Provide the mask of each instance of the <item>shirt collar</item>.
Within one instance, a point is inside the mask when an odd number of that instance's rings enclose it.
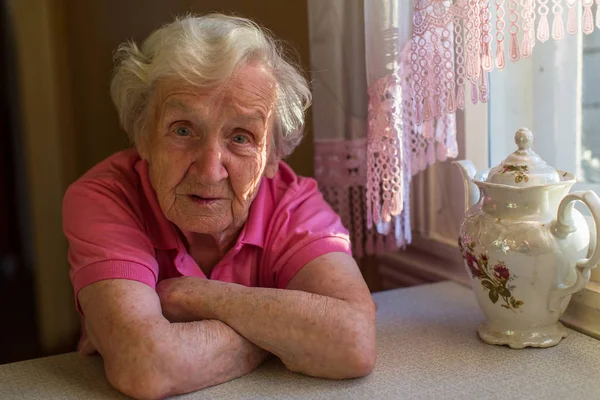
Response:
[[[273,209],[272,204],[273,202],[271,196],[268,195],[269,189],[269,178],[263,178],[260,184],[259,190],[250,207],[248,217],[240,235],[239,242],[243,244],[248,244],[264,248],[264,241],[270,216],[267,211]]]
[[[140,159],[135,166],[136,171],[140,178],[143,194],[147,202],[144,212],[144,216],[149,236],[155,248],[161,250],[178,249],[181,245],[175,225],[166,218],[160,207],[155,191],[150,182],[148,165],[147,161]],[[268,194],[269,189],[268,178],[263,178],[257,194],[250,207],[247,220],[236,242],[236,248],[241,244],[247,244],[264,248],[264,237],[266,233],[268,221],[266,209],[272,209],[272,200]]]

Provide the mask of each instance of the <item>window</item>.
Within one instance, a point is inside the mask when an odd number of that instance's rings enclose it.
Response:
[[[590,35],[578,34],[568,35],[562,40],[536,44],[532,57],[515,63],[508,63],[504,71],[492,71],[490,78],[491,93],[489,107],[489,144],[491,165],[497,165],[511,152],[516,149],[513,139],[514,132],[521,126],[529,127],[534,133],[534,150],[551,165],[561,170],[575,173],[578,181],[573,190],[594,190],[600,194],[600,74],[600,31],[595,31]],[[595,269],[592,279],[600,282],[600,269]],[[586,216],[589,212],[585,207],[577,206]]]
[[[547,162],[558,169],[574,173],[579,181],[572,190],[593,190],[600,194],[600,73],[600,31],[595,31],[587,36],[580,32],[575,35],[568,35],[560,41],[549,40],[545,43],[536,43],[532,57],[515,63],[508,63],[504,71],[491,71],[490,76],[490,102],[488,106],[489,130],[489,160],[491,165],[497,165],[516,148],[513,139],[514,133],[521,125],[530,128],[534,134],[534,150]],[[591,281],[586,288],[574,296],[562,320],[579,330],[600,338],[600,266],[592,271]],[[589,223],[593,228],[593,221],[586,206],[578,205],[578,209],[587,217]]]
[[[600,71],[600,32],[596,31],[593,35],[583,37],[582,60],[582,67],[583,85],[581,103],[583,120],[582,127],[582,138],[581,165],[582,175],[581,177],[586,184],[591,185],[600,194],[600,181],[600,74],[597,72]]]
[[[535,139],[534,148],[548,163],[559,169],[575,173],[578,180],[575,190],[592,189],[600,193],[600,74],[600,32],[596,31],[588,36],[581,34],[569,35],[563,40],[536,44],[532,58],[514,63],[508,63],[504,71],[493,71],[490,75],[491,94],[489,107],[490,129],[490,159],[492,166],[500,163],[515,147],[512,134],[521,126],[526,126],[533,131]]]
[[[534,131],[535,141],[534,148],[547,162],[559,169],[575,173],[579,182],[573,190],[595,190],[600,194],[600,73],[600,31],[590,35],[567,36],[562,40],[536,44],[532,57],[515,63],[509,62],[503,71],[493,71],[490,75],[490,104],[474,104],[468,102],[465,110],[457,114],[460,159],[471,159],[479,170],[498,164],[516,149],[514,134],[522,125]],[[451,279],[465,284],[469,281],[456,245],[458,227],[464,211],[462,179],[457,169],[449,163],[438,163],[413,178],[413,199],[412,203],[414,242],[407,250],[382,257],[380,268],[382,278],[390,287],[423,283],[430,280]],[[592,274],[592,281],[585,289],[574,295],[569,307],[562,320],[574,328],[600,338],[600,266]]]

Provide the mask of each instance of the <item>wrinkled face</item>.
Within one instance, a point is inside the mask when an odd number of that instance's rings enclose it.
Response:
[[[160,206],[165,216],[185,234],[209,234],[216,235],[236,232],[242,227],[247,217],[250,205],[258,189],[262,176],[272,177],[276,173],[277,165],[271,145],[271,128],[273,124],[276,93],[275,84],[269,73],[259,66],[249,65],[239,69],[227,83],[214,88],[202,89],[189,85],[172,82],[163,82],[158,85],[149,105],[154,112],[148,141],[138,146],[140,153],[149,163],[150,180],[156,192]]]

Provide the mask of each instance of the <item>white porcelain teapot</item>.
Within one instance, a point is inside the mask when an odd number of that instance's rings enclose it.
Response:
[[[465,180],[467,210],[460,229],[459,244],[478,304],[487,319],[477,328],[480,338],[488,344],[505,344],[513,348],[555,346],[568,332],[558,320],[568,305],[572,294],[582,289],[589,280],[590,272],[600,261],[600,252],[596,246],[596,238],[600,237],[600,199],[593,191],[568,192],[576,181],[572,174],[554,169],[541,159],[532,149],[533,135],[528,129],[522,128],[515,134],[515,141],[519,149],[496,167],[477,173],[471,161],[458,161]],[[582,214],[574,208],[575,201],[582,201],[590,210],[595,223],[595,231],[591,232]]]

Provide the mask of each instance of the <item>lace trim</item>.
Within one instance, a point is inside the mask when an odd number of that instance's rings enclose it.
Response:
[[[365,255],[380,254],[389,251],[396,251],[399,246],[393,233],[402,230],[410,230],[410,220],[406,220],[403,215],[395,218],[394,223],[389,235],[381,235],[367,223],[366,217],[367,213],[366,189],[367,175],[367,139],[357,139],[355,140],[315,140],[315,177],[326,200],[340,217],[344,225],[349,231],[353,249],[353,255],[359,258]]]
[[[410,99],[402,97],[402,93],[407,93],[410,84],[408,74],[401,72],[409,69],[398,69],[396,73],[384,77],[369,88],[369,107],[368,138],[352,140],[315,140],[315,177],[326,200],[340,216],[344,225],[350,232],[354,255],[358,257],[401,249],[411,242],[410,201],[410,183],[412,176],[437,161],[457,156],[455,115],[445,115],[438,119],[420,125],[416,124]]]
[[[422,124],[418,124],[413,99],[405,94],[410,93],[411,75],[408,45],[401,54],[399,65],[395,72],[380,79],[369,87],[368,139],[367,162],[367,225],[370,229],[375,224],[378,234],[395,236],[395,247],[404,247],[411,242],[410,209],[410,184],[412,176],[438,160],[443,161],[458,154],[458,146],[456,140],[456,122],[454,114],[444,114],[439,118],[434,118]],[[440,100],[445,102],[449,100],[441,93]]]
[[[315,177],[326,200],[340,217],[344,225],[349,231],[353,248],[353,256],[360,257],[366,254],[374,254],[373,246],[366,245],[373,242],[375,234],[367,229],[365,218],[366,212],[366,203],[365,186],[367,178],[367,166],[366,162],[367,142],[365,138],[353,140],[315,140],[314,146],[315,152]]]
[[[445,114],[452,114],[458,109],[464,109],[467,84],[471,83],[471,102],[489,101],[489,85],[486,74],[494,68],[502,70],[506,65],[505,40],[508,36],[508,56],[513,63],[531,56],[536,40],[544,42],[550,39],[561,40],[565,35],[564,11],[567,10],[566,25],[568,34],[577,34],[579,24],[583,33],[589,36],[596,28],[600,29],[600,0],[418,0],[414,0],[413,31],[410,53],[411,67],[411,96],[417,124],[441,118]],[[491,11],[495,12],[496,34],[492,35]],[[549,18],[550,11],[552,15],[551,28]],[[494,38],[496,50],[492,49]],[[596,8],[594,25],[594,3]],[[581,14],[581,25],[577,16]]]

